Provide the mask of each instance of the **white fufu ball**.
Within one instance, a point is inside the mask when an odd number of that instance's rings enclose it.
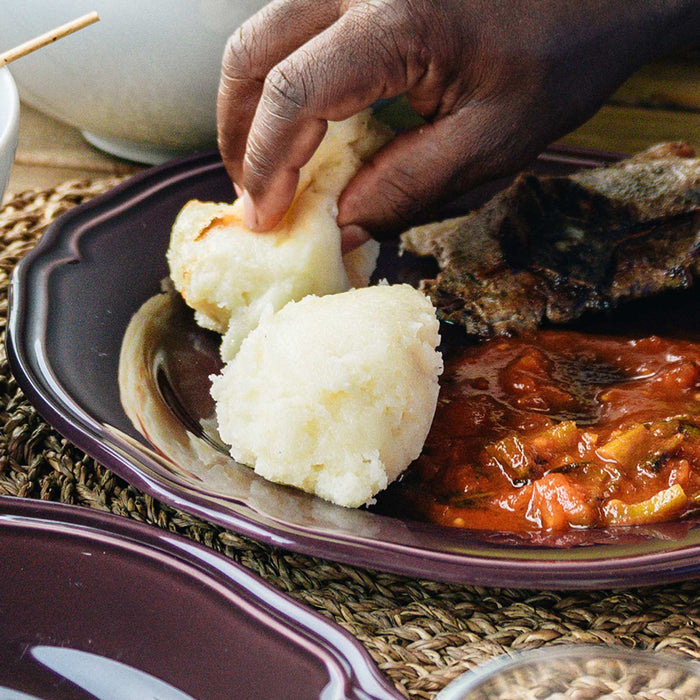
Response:
[[[307,165],[302,168],[295,200],[282,222],[272,231],[263,234],[251,232],[244,224],[242,201],[238,200],[231,204],[192,200],[181,209],[173,225],[167,257],[174,286],[194,312],[197,324],[224,334],[221,350],[222,357],[226,362],[235,355],[244,337],[255,327],[262,316],[308,294],[324,295],[344,291],[354,286],[366,286],[375,266],[379,249],[378,242],[371,240],[345,257],[341,255],[340,232],[336,222],[338,196],[365,160],[391,137],[390,129],[375,120],[368,110],[344,121],[330,123],[325,138]]]
[[[356,507],[368,503],[419,456],[432,423],[438,396],[438,378],[442,370],[442,359],[438,350],[439,326],[433,305],[423,293],[406,284],[368,287],[322,297],[308,296],[264,317],[243,342],[238,353],[213,380],[212,391],[221,438],[230,446],[231,456],[268,480],[296,487],[343,506]]]

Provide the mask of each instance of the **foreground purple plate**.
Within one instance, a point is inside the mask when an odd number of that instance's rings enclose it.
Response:
[[[148,334],[131,351],[132,399],[144,415],[137,415],[138,431],[122,407],[118,377],[120,352],[129,321],[144,303],[158,293],[168,273],[165,257],[172,221],[183,204],[191,198],[230,201],[234,195],[218,155],[208,153],[143,172],[112,191],[70,211],[51,226],[35,249],[18,265],[12,279],[7,351],[17,380],[43,417],[74,443],[140,489],[173,506],[259,540],[296,551],[406,575],[474,584],[538,588],[598,588],[659,583],[694,578],[700,570],[700,528],[696,519],[648,528],[628,528],[523,536],[450,529],[415,522],[396,515],[340,508],[299,492],[262,481],[248,469],[230,463],[201,423],[208,418],[208,375],[217,369],[216,339],[195,326],[186,312],[174,308],[165,311],[165,330]],[[539,160],[533,167],[546,172],[565,172],[605,161],[605,154],[560,149]],[[386,245],[380,258],[380,275],[403,280],[415,278],[417,270]],[[493,192],[496,185],[478,191],[458,206],[469,206]],[[663,308],[658,317],[673,324]]]
[[[360,698],[395,699],[401,697],[387,685],[362,647],[341,629],[278,592],[236,564],[182,537],[116,516],[60,504],[1,497],[0,502],[0,555],[4,570],[0,600],[0,697],[66,698],[160,698],[164,700],[219,698]]]

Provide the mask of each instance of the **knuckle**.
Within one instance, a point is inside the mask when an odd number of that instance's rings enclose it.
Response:
[[[259,57],[265,55],[265,46],[263,45],[265,33],[256,32],[247,24],[243,24],[227,39],[224,49],[222,61],[222,78],[231,82],[243,80],[262,80],[262,76],[258,75]]]
[[[223,71],[224,75],[234,79],[241,76],[251,68],[251,52],[247,44],[244,31],[241,26],[229,37],[225,45],[222,63]]]
[[[391,178],[383,179],[379,184],[378,189],[381,193],[382,205],[385,220],[392,223],[392,227],[403,228],[411,224],[414,217],[423,207],[425,203],[423,199],[426,195],[426,189],[421,178],[416,177],[412,172],[399,170],[394,172]],[[421,193],[420,197],[417,193]]]
[[[270,71],[265,79],[262,97],[263,103],[269,112],[282,119],[291,119],[295,115],[305,111],[309,103],[313,81],[304,70],[299,68],[295,61],[287,59],[278,64]]]

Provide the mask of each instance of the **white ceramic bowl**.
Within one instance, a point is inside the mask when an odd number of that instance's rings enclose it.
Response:
[[[14,62],[12,72],[24,102],[62,121],[79,128],[91,143],[116,155],[147,163],[158,163],[173,157],[215,146],[215,99],[219,78],[221,58],[227,37],[246,19],[265,4],[265,0],[64,0],[57,2],[42,0],[10,0],[4,3],[0,28],[0,50],[6,50],[93,10],[100,14],[100,21]]]
[[[19,121],[19,100],[16,86],[11,74],[7,68],[1,68],[0,73],[0,201],[2,199],[10,174],[14,159],[18,141]]]

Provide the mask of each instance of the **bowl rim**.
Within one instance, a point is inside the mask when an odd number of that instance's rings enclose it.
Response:
[[[673,667],[691,676],[700,677],[700,662],[688,657],[677,656],[665,651],[646,648],[617,646],[589,643],[568,643],[558,645],[516,650],[494,657],[473,669],[465,672],[455,678],[437,694],[436,700],[467,700],[467,693],[480,690],[500,674],[511,672],[530,665],[547,664],[559,660],[570,660],[593,659],[617,661],[651,665],[659,669]]]
[[[15,82],[8,67],[0,67],[0,94],[7,98],[8,102],[8,108],[6,112],[0,113],[0,150],[4,151],[7,147],[13,151],[17,148],[19,125],[20,102],[18,92]]]

